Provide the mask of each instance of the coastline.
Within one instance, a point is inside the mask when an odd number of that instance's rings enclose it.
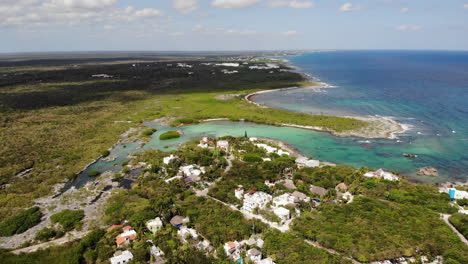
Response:
[[[297,125],[298,124],[285,124],[287,123],[278,124],[281,126],[299,128],[324,132],[327,132],[335,136],[342,137],[351,137],[374,138],[396,139],[398,134],[406,132],[411,128],[407,125],[401,124],[392,119],[384,117],[362,116],[341,116],[347,118],[351,118],[360,120],[370,123],[367,127],[357,130],[343,132],[339,132],[321,127]],[[334,86],[324,83],[320,83],[317,86],[291,87],[258,91],[247,95],[244,98],[246,101],[262,108],[269,108],[268,106],[258,103],[253,100],[254,95],[278,91],[284,91],[296,89],[312,88],[313,89],[331,88]]]

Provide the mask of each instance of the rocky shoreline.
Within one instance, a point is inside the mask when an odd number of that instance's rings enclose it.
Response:
[[[343,117],[361,120],[370,124],[362,129],[343,132],[338,132],[331,129],[315,126],[306,126],[294,124],[280,124],[280,126],[300,128],[324,132],[327,132],[335,136],[342,137],[349,137],[376,138],[380,138],[393,139],[397,138],[397,134],[406,132],[411,128],[407,125],[401,124],[389,118],[381,117],[373,117],[371,116],[367,117],[343,116]],[[253,100],[254,95],[276,91],[283,91],[302,88],[315,88],[313,89],[329,88],[334,87],[324,83],[320,83],[319,85],[307,87],[290,87],[278,89],[264,90],[252,93],[245,96],[244,99],[248,102],[254,104],[259,107],[268,108],[267,106],[258,103]]]

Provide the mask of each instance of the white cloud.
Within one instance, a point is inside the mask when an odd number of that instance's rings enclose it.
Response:
[[[173,7],[179,12],[185,14],[192,12],[198,9],[198,0],[173,0]]]
[[[298,32],[294,30],[289,30],[291,31],[281,32],[282,35],[287,36],[294,36],[299,34]]]
[[[274,1],[270,1],[267,5],[269,7],[287,7],[300,9],[305,8],[311,8],[315,6],[313,2],[307,1],[295,1],[297,0],[292,1],[278,0],[272,0]]]
[[[406,13],[410,12],[410,8],[404,7],[405,8],[401,8],[400,11],[402,13]]]
[[[342,12],[348,12],[362,10],[362,7],[360,6],[354,5],[350,3],[346,3],[342,5],[339,10]]]
[[[225,32],[224,33],[228,34],[237,35],[253,35],[257,34],[257,32],[252,30],[243,30],[231,29],[227,29],[223,31]]]
[[[396,27],[396,30],[403,31],[416,31],[422,29],[422,26],[416,25],[401,25]]]
[[[215,0],[212,2],[212,6],[218,7],[221,8],[244,8],[255,4],[261,1],[262,0]]]
[[[135,15],[138,17],[155,17],[162,16],[162,12],[156,9],[149,8],[146,8],[139,10],[135,12]]]
[[[107,7],[112,6],[118,1],[116,0],[51,0],[49,4],[55,5],[59,7],[72,8],[84,8],[88,9],[103,8]]]
[[[463,8],[466,9],[468,9],[468,4],[464,4]]]

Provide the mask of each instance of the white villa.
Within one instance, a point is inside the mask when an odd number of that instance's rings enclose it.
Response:
[[[271,201],[272,200],[272,196],[266,193],[262,192],[248,192],[248,193],[244,195],[244,198],[243,205],[242,209],[248,212],[252,213],[255,208],[265,209],[267,203]]]
[[[468,199],[468,192],[466,191],[458,190],[454,188],[449,188],[448,191],[450,198],[458,200],[459,199]]]
[[[185,243],[187,242],[187,238],[192,237],[190,238],[196,239],[198,238],[198,234],[196,230],[191,228],[185,227],[187,226],[182,226],[177,232],[179,236],[180,236],[183,243]]]
[[[278,207],[273,210],[274,214],[278,216],[281,220],[281,224],[285,224],[283,223],[290,219],[290,211],[287,209],[283,207]]]
[[[150,220],[146,222],[146,227],[154,234],[158,231],[163,227],[163,224],[160,218],[159,217],[155,217],[157,218]]]
[[[187,177],[199,177],[203,172],[204,174],[204,168],[202,167],[198,168],[198,166],[193,164],[194,165],[181,166],[179,169],[180,172]],[[195,178],[194,180],[196,180]]]
[[[242,186],[238,186],[235,190],[235,197],[240,200],[242,200],[244,193],[244,188]]]
[[[270,258],[266,258],[264,259],[263,259],[259,262],[256,264],[275,264],[275,262]]]
[[[217,63],[219,64],[215,64],[215,66],[219,66],[230,67],[238,67],[241,65],[238,63]]]
[[[295,201],[295,198],[289,193],[285,193],[281,195],[274,198],[273,198],[272,202],[275,207],[278,207],[288,205],[293,205]]]
[[[299,157],[301,158],[297,158],[295,161],[298,167],[298,168],[309,167],[319,167],[321,161],[317,160],[308,159],[304,157]]]
[[[363,175],[366,177],[383,178],[383,179],[391,181],[398,181],[399,179],[399,177],[389,172],[385,172],[383,169],[379,169],[379,170],[372,172],[368,172]]]
[[[241,244],[237,241],[230,241],[224,244],[224,250],[227,256],[234,260],[235,261],[240,258],[240,256]]]
[[[225,140],[219,140],[221,141],[217,141],[217,148],[218,148],[223,151],[227,151],[226,152],[229,150],[229,142]]]
[[[257,147],[262,148],[266,150],[268,154],[271,153],[275,153],[279,155],[280,156],[284,154],[289,156],[290,154],[290,153],[274,147],[272,147],[266,144],[260,143],[255,144]]]
[[[170,156],[166,157],[163,158],[163,163],[167,165],[173,160],[177,158],[178,158],[178,157],[171,154]]]
[[[246,257],[252,261],[252,262],[257,263],[260,261],[261,261],[262,255],[262,253],[258,250],[255,248],[251,248],[253,249],[249,249],[246,254]]]
[[[122,264],[130,262],[133,258],[133,255],[129,250],[121,251],[120,250],[115,252],[113,257],[109,259],[111,263],[112,264]]]

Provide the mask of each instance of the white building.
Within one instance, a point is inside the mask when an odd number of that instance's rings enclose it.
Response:
[[[231,67],[239,67],[240,64],[238,63],[219,63],[214,65],[218,66]]]
[[[226,152],[229,150],[229,142],[225,140],[219,140],[221,141],[217,141],[217,148],[218,148],[223,151],[227,151]]]
[[[235,190],[235,197],[240,200],[242,200],[244,193],[244,188],[242,186],[238,186]]]
[[[280,156],[284,154],[289,156],[290,154],[290,153],[274,147],[272,147],[266,144],[262,143],[259,143],[255,144],[257,147],[265,149],[268,154],[273,153],[274,153]]]
[[[155,246],[156,245],[153,245],[150,250],[150,254],[155,257],[160,257],[164,255],[164,253],[160,248]]]
[[[111,263],[112,264],[122,264],[130,262],[133,258],[133,254],[130,251],[126,250],[124,251],[117,251],[115,252],[113,257],[109,259]]]
[[[257,263],[260,261],[261,261],[262,255],[262,253],[258,250],[255,248],[251,248],[253,249],[249,249],[246,254],[246,257],[252,261],[252,262]]]
[[[202,140],[201,139],[198,145],[199,147],[204,148],[208,148],[210,142],[211,144],[211,141],[209,141],[208,137],[203,137]]]
[[[274,198],[273,198],[272,202],[275,207],[277,207],[289,205],[293,205],[295,200],[293,196],[289,193],[285,193],[281,195]]]
[[[319,167],[320,163],[319,160],[316,160],[308,159],[304,157],[300,157],[295,160],[296,163],[299,168],[308,167]]]
[[[178,158],[178,157],[171,154],[170,156],[166,157],[163,158],[163,163],[167,165],[173,160],[177,158]]]
[[[391,181],[398,181],[399,179],[400,178],[390,172],[386,172],[382,169],[379,169],[379,170],[372,172],[368,172],[363,175],[366,177],[383,178],[383,179]]]
[[[242,209],[248,212],[252,213],[255,208],[264,209],[265,209],[267,203],[271,201],[272,200],[272,196],[266,193],[262,192],[250,192],[244,195],[244,197],[243,205]]]
[[[278,216],[281,220],[281,224],[285,224],[283,223],[290,219],[290,211],[287,209],[283,207],[278,207],[273,210],[274,214]]]
[[[183,243],[187,242],[187,240],[190,236],[193,239],[197,239],[198,237],[197,231],[195,229],[189,228],[185,226],[182,226],[177,232],[179,236],[180,236]]]
[[[270,258],[266,258],[257,263],[258,264],[277,264]]]
[[[227,256],[234,260],[236,260],[240,258],[240,256],[241,244],[237,241],[230,241],[224,244],[224,249]]]
[[[146,222],[146,227],[154,234],[158,231],[163,227],[163,224],[160,218],[159,217],[155,217],[157,218],[150,220]]]
[[[193,178],[199,177],[203,172],[204,174],[204,168],[202,167],[198,168],[198,166],[194,164],[193,165],[183,166],[180,167],[179,170],[184,175],[187,177],[195,177]]]
[[[448,191],[450,198],[458,200],[459,199],[468,199],[468,192],[466,191],[458,190],[454,188],[449,188]]]

